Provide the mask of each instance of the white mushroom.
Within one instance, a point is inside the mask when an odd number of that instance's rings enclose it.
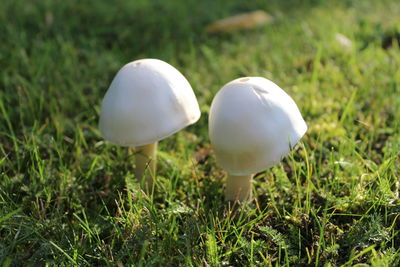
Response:
[[[175,133],[185,127],[196,122],[200,117],[200,112],[196,97],[188,81],[177,69],[165,62],[155,59],[141,59],[129,63],[122,67],[113,80],[103,100],[99,124],[100,132],[105,139],[114,144],[129,147],[136,147],[136,164],[135,175],[140,181],[144,180],[145,189],[151,189],[155,175],[155,165],[157,142]],[[145,176],[145,169],[149,170]]]
[[[226,184],[225,196],[226,200],[234,200],[245,201],[251,199],[251,183],[253,174],[268,169],[280,161],[301,138],[305,134],[307,127],[296,104],[290,96],[274,83],[264,78],[258,77],[244,77],[232,81],[221,88],[212,101],[209,117],[209,133],[212,145],[215,151],[217,161],[228,173]]]

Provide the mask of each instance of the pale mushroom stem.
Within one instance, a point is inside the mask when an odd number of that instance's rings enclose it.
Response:
[[[135,147],[136,153],[136,162],[135,175],[139,182],[144,188],[145,191],[150,192],[152,188],[154,179],[156,174],[156,155],[158,142],[156,142],[151,144],[140,146]]]
[[[226,181],[225,198],[226,201],[235,201],[246,202],[250,200],[252,195],[252,180],[253,174],[249,175],[240,176],[232,175],[228,174]]]

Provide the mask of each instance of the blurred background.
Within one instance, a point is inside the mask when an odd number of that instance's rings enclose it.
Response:
[[[40,1],[4,0],[0,2],[1,38],[0,51],[1,83],[5,106],[14,107],[10,121],[18,130],[36,122],[44,123],[51,113],[70,119],[85,116],[94,128],[100,101],[117,70],[126,63],[136,59],[149,57],[162,59],[177,67],[189,79],[205,111],[210,103],[213,93],[225,83],[239,76],[263,76],[273,80],[284,88],[302,86],[298,98],[326,96],[341,78],[356,80],[375,72],[367,64],[353,74],[349,62],[367,63],[369,57],[379,57],[368,52],[369,47],[382,46],[382,53],[391,47],[399,37],[398,5],[393,1],[349,1],[309,0],[263,1],[259,0],[245,1],[230,0],[212,1],[154,1],[146,0],[124,1],[120,0],[112,1],[76,0],[66,1],[50,0]],[[206,27],[216,20],[255,10],[264,10],[272,19],[263,25],[252,29],[212,34],[207,32]],[[303,109],[312,114],[312,101],[307,100]],[[329,72],[330,76],[319,79],[316,70]],[[295,87],[288,92],[298,93]],[[340,88],[350,93],[351,88]]]

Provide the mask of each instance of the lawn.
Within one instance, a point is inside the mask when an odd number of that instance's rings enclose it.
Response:
[[[0,265],[5,266],[248,266],[354,266],[400,266],[400,43],[400,1],[353,0],[219,1],[178,0],[174,1],[24,0],[0,0]],[[255,177],[253,187],[253,201],[234,210],[225,205],[223,192],[225,173],[217,163],[208,138],[208,112],[214,95],[226,83],[241,76],[262,76],[274,81],[296,101],[308,126],[308,131],[294,150],[279,164]],[[158,175],[153,196],[142,192],[134,176],[134,155],[128,149],[110,144],[101,137],[98,128],[101,101],[116,72],[126,63],[141,58],[158,58],[171,64],[181,71],[191,83],[200,105],[202,116],[197,123],[160,142],[159,147]],[[220,18],[260,8],[275,17],[274,22],[252,30],[209,35],[205,30],[208,24]]]

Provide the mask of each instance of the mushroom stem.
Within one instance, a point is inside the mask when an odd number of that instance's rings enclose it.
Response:
[[[136,147],[136,161],[135,176],[143,187],[145,191],[150,192],[152,188],[154,179],[156,174],[156,155],[158,142],[150,144]]]
[[[245,202],[250,200],[252,195],[252,180],[253,174],[249,175],[239,176],[228,174],[226,181],[225,198],[225,200],[230,201],[236,201]]]

